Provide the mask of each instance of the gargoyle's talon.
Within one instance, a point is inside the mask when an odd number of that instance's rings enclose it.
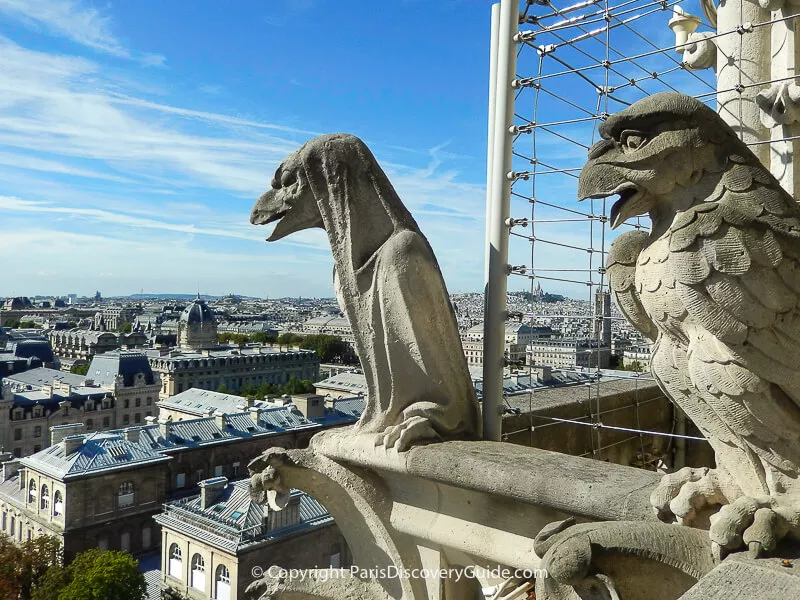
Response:
[[[751,541],[748,545],[748,553],[751,558],[758,558],[761,554],[762,550],[762,546],[760,542],[756,541]]]

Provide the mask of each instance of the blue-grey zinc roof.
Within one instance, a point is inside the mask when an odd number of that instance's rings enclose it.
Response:
[[[204,541],[233,552],[255,544],[277,539],[296,531],[332,523],[333,519],[322,505],[312,497],[298,490],[291,490],[291,495],[299,500],[299,522],[276,529],[268,529],[265,524],[269,508],[258,504],[251,499],[248,479],[228,483],[218,494],[208,508],[202,508],[200,495],[175,501],[166,505],[164,513],[154,517],[158,523],[192,536],[201,537]]]
[[[137,442],[126,440],[122,431],[112,431],[108,432],[96,432],[85,436],[83,444],[70,453],[66,453],[64,444],[56,444],[21,460],[23,465],[61,479],[96,472],[127,468],[133,465],[163,462],[172,459],[148,444],[144,436],[140,436]]]
[[[49,385],[57,381],[73,386],[80,386],[89,376],[73,374],[58,370],[42,367],[7,376],[5,380],[25,385],[29,385],[33,389],[37,389]]]
[[[170,454],[181,449],[281,433],[288,430],[317,429],[322,425],[354,423],[357,417],[329,409],[324,417],[307,421],[294,406],[273,407],[262,411],[257,425],[249,414],[241,413],[226,415],[223,427],[212,417],[169,422],[167,437],[163,436],[159,424],[128,428],[138,431],[138,441],[125,440],[124,431],[97,432],[85,436],[85,442],[75,451],[66,456],[63,444],[57,444],[23,459],[23,463],[34,469],[59,478],[84,476],[110,470],[128,468],[132,465],[170,460]]]
[[[196,388],[190,389],[170,397],[157,403],[159,407],[178,410],[199,416],[205,416],[210,412],[219,411],[225,414],[236,412],[238,406],[247,405],[247,399],[241,396]],[[261,406],[264,402],[256,402],[254,406]]]
[[[144,375],[144,383],[151,386],[154,382],[154,375],[147,357],[144,353],[135,351],[116,350],[94,356],[86,376],[105,386],[114,386],[117,376],[122,374],[124,386],[129,387],[134,384],[136,375],[140,373]]]

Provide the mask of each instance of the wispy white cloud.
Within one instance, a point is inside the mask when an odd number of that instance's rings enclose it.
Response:
[[[66,38],[100,52],[123,58],[135,58],[144,64],[150,66],[162,66],[166,58],[158,54],[142,54],[135,56],[119,41],[112,31],[112,23],[110,17],[91,6],[75,0],[0,0],[0,12],[28,27]]]
[[[248,225],[248,215],[255,198],[265,189],[276,164],[316,132],[300,130],[267,120],[205,111],[139,97],[147,82],[133,93],[127,80],[120,80],[91,59],[33,51],[0,36],[0,173],[4,182],[0,210],[15,217],[24,227],[0,230],[0,247],[9,242],[8,233],[19,233],[28,224],[56,234],[64,251],[86,254],[71,233],[103,230],[106,241],[82,239],[94,249],[91,271],[114,273],[111,257],[121,258],[122,253],[108,250],[109,240],[135,246],[142,272],[163,272],[165,257],[142,247],[149,243],[167,255],[196,256],[183,247],[197,243],[209,248],[237,247],[236,260],[307,264],[293,277],[290,268],[264,267],[264,273],[283,278],[289,294],[331,293],[329,243],[322,232],[301,232],[277,244],[263,244],[269,230]],[[474,262],[482,268],[484,186],[465,182],[445,144],[410,154],[419,164],[411,166],[404,160],[394,161],[391,147],[371,144],[395,187],[430,240],[445,275],[457,289],[473,289],[480,280],[467,266]],[[243,267],[226,267],[217,259],[205,263],[222,280],[230,280],[230,286],[213,290],[257,293]],[[37,269],[49,270],[47,259],[33,252],[25,257],[28,280]],[[131,291],[129,280],[115,278],[118,293]]]

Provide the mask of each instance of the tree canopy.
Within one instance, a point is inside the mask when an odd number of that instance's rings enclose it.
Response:
[[[86,362],[82,363],[78,363],[74,364],[70,367],[70,372],[74,374],[85,375],[87,374],[89,369],[90,363]]]
[[[146,586],[144,576],[138,569],[138,563],[128,553],[93,549],[78,554],[70,565],[65,565],[63,549],[60,539],[50,536],[39,536],[18,545],[8,536],[0,533],[0,600],[110,600],[143,600],[146,596]]]
[[[59,593],[57,600],[141,600],[146,596],[146,584],[144,576],[139,570],[137,561],[125,552],[109,551],[102,551],[98,549],[91,549],[77,555],[74,561],[67,567],[69,582]]]

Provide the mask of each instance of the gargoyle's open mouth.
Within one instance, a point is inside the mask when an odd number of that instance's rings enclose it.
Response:
[[[288,211],[287,210],[283,210],[276,213],[255,224],[265,225],[273,223],[278,221],[286,215]]]

